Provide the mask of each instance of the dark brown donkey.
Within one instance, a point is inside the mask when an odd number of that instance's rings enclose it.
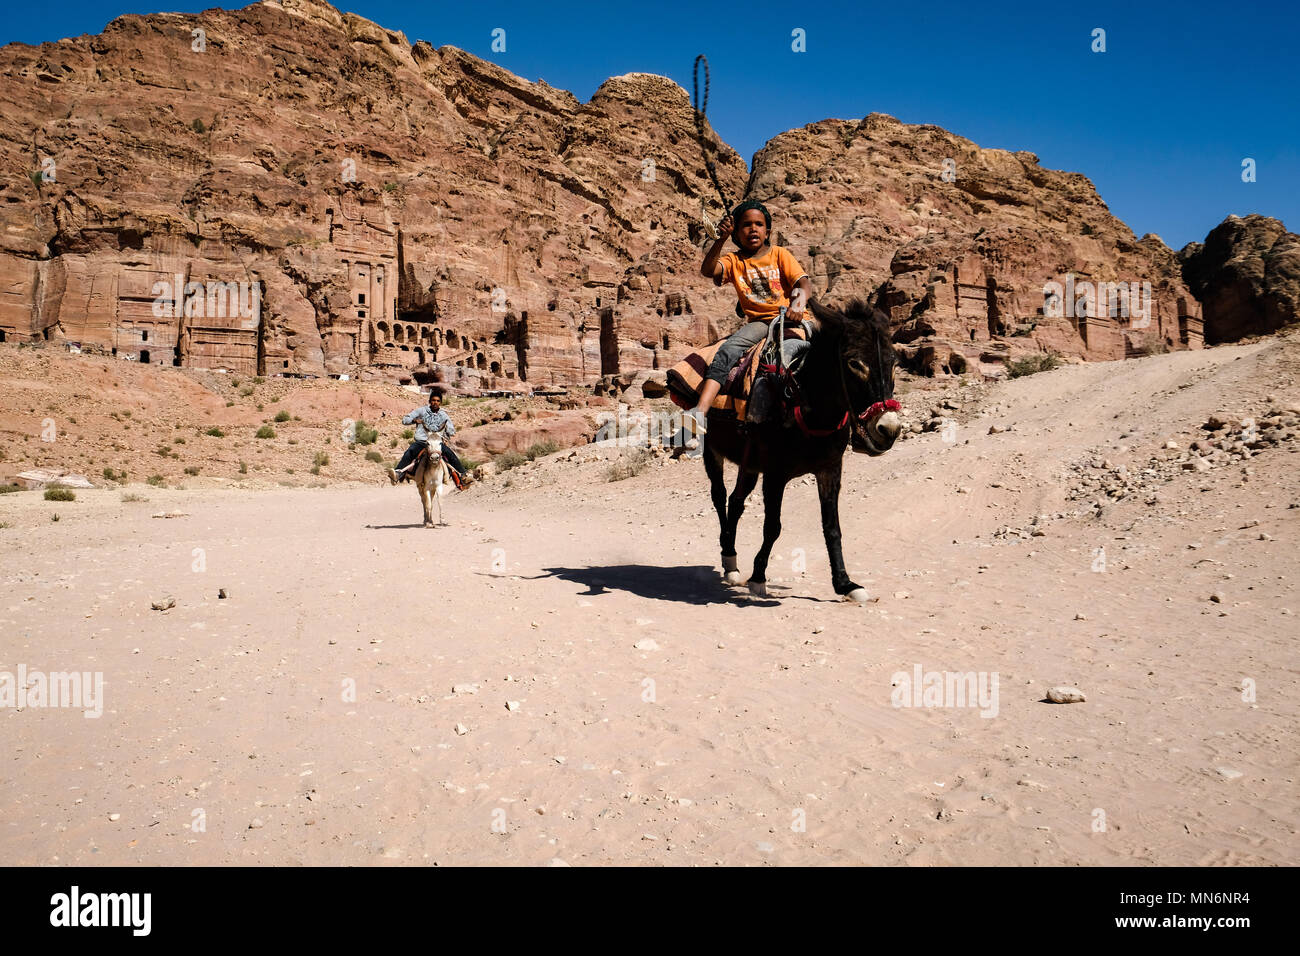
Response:
[[[857,299],[840,311],[809,303],[822,328],[813,337],[801,367],[792,376],[797,414],[772,414],[766,424],[741,427],[735,420],[710,416],[703,444],[704,463],[721,526],[720,543],[725,580],[729,584],[740,584],[735,546],[736,530],[747,499],[762,474],[765,514],[762,543],[747,587],[756,596],[767,596],[766,573],[770,552],[781,531],[781,509],[785,487],[792,479],[810,473],[816,475],[824,534],[831,565],[834,591],[846,600],[867,601],[866,591],[850,579],[844,565],[838,509],[843,455],[851,443],[853,449],[876,457],[890,449],[902,429],[893,399],[895,357],[885,316]],[[728,499],[723,476],[724,458],[741,466],[736,485]]]

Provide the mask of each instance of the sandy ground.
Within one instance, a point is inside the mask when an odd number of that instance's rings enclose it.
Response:
[[[610,483],[604,461],[562,453],[445,499],[448,527],[425,529],[410,487],[184,491],[148,487],[80,492],[76,503],[45,503],[36,491],[0,496],[0,669],[102,671],[104,716],[63,709],[0,709],[0,863],[11,864],[812,864],[1296,864],[1300,689],[1296,655],[1300,441],[1285,441],[1244,461],[1158,479],[1158,499],[1134,493],[1095,512],[1068,495],[1096,455],[1138,470],[1171,439],[1186,447],[1211,411],[1257,413],[1300,396],[1300,344],[1275,338],[1254,344],[1068,368],[963,392],[955,433],[914,436],[880,459],[850,456],[842,508],[849,570],[879,601],[858,607],[834,600],[811,484],[790,489],[767,601],[719,583],[715,524],[700,463],[656,459],[638,476]],[[894,707],[894,675],[921,671],[997,673],[996,716],[966,705]],[[740,533],[743,573],[759,541],[762,501],[755,494]],[[1049,686],[1078,686],[1086,703],[1045,703]],[[1040,536],[1005,535],[1039,516]]]

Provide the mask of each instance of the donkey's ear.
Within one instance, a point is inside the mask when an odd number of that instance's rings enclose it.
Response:
[[[823,331],[838,334],[843,331],[845,323],[845,317],[841,312],[822,305],[819,301],[814,299],[809,301],[809,307],[819,322]]]

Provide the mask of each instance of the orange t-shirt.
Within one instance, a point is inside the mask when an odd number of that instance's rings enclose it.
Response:
[[[791,253],[783,247],[773,245],[763,256],[746,259],[733,252],[726,253],[720,261],[723,272],[722,281],[730,281],[736,290],[741,308],[751,320],[769,320],[775,317],[781,307],[787,307],[797,282],[807,274]]]

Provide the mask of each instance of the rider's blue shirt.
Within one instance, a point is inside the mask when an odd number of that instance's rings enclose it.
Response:
[[[445,437],[455,436],[455,429],[445,411],[439,410],[435,412],[427,405],[416,409],[403,417],[402,421],[404,425],[416,424],[415,435],[415,440],[427,443],[432,435],[445,431]]]

